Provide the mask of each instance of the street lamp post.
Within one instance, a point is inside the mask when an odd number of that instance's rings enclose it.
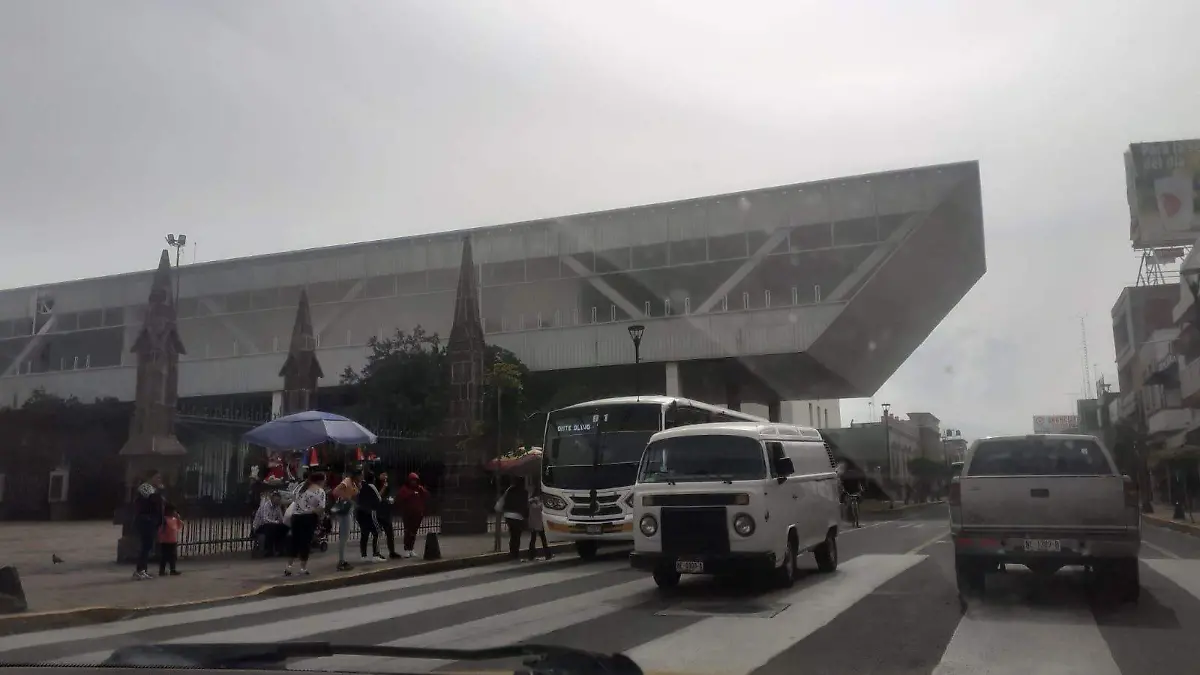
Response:
[[[645,329],[644,325],[632,325],[628,327],[628,332],[633,343],[635,354],[635,395],[640,396],[640,346]]]
[[[179,300],[180,274],[180,257],[182,248],[186,246],[187,240],[186,234],[175,235],[169,233],[166,237],[166,243],[175,249],[175,284],[174,303],[177,309]]]
[[[886,482],[891,482],[893,470],[893,462],[890,444],[889,410],[892,404],[884,402],[881,406],[883,411],[883,421],[884,441],[886,457]],[[892,502],[891,497],[889,493],[889,506]]]

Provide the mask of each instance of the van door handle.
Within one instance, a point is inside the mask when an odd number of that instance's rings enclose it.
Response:
[[[798,495],[796,494],[794,494],[792,495],[794,500],[797,499],[798,499]]]
[[[1031,489],[1030,492],[1031,497],[1038,498],[1049,498],[1049,489]]]

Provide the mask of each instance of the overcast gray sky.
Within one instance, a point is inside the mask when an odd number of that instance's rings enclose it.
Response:
[[[638,2],[452,2],[176,0],[0,0],[0,219],[4,235],[0,288],[140,269],[155,258],[165,232],[187,232],[205,260],[493,224],[948,161],[979,159],[982,172],[989,272],[875,398],[899,411],[928,410],[973,434],[1028,430],[1032,414],[1069,412],[1081,385],[1079,315],[1086,313],[1091,360],[1115,381],[1109,311],[1122,286],[1135,281],[1138,260],[1129,247],[1122,153],[1128,142],[1200,137],[1200,1],[1022,1]],[[867,417],[866,401],[846,401],[842,421]]]

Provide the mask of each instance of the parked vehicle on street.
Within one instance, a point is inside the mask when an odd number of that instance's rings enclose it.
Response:
[[[634,568],[651,571],[659,588],[673,588],[684,574],[773,576],[780,585],[790,586],[797,577],[797,558],[813,551],[820,572],[833,572],[838,564],[837,536],[840,517],[840,482],[831,450],[816,429],[771,423],[742,422],[693,425],[655,433],[644,452],[632,496],[636,526],[631,564]]]
[[[1051,574],[1066,566],[1083,566],[1094,572],[1103,586],[1126,600],[1136,601],[1139,591],[1140,514],[1137,487],[1131,477],[1119,475],[1111,453],[1092,435],[1038,434],[979,439],[968,450],[961,475],[953,478],[950,493],[951,532],[955,548],[956,575],[960,593],[982,593],[987,574],[1006,564],[1022,564],[1037,573]]]
[[[703,423],[741,421],[766,423],[763,418],[683,398],[649,395],[603,399],[585,402],[554,411],[547,416],[541,468],[544,525],[549,539],[573,542],[581,558],[593,558],[600,543],[627,543],[633,540],[634,520],[630,496],[643,452],[652,435],[664,429]]]

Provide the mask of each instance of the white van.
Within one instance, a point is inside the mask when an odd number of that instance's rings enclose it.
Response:
[[[664,589],[676,586],[682,574],[772,574],[781,585],[790,586],[797,576],[797,556],[812,550],[820,572],[834,572],[838,563],[837,538],[840,519],[840,485],[831,450],[816,429],[779,424],[741,422],[691,425],[655,433],[644,451],[632,495],[635,524],[632,567],[653,572],[656,583]]]

